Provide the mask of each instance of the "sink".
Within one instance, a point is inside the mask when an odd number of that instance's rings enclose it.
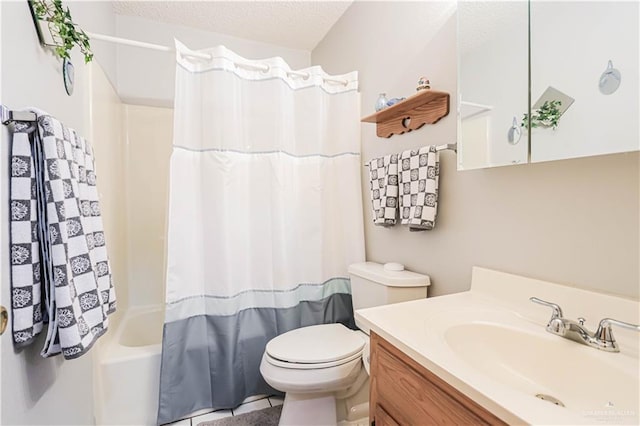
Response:
[[[547,332],[546,327],[552,312],[532,304],[529,298],[533,296],[559,304],[568,318],[587,317],[586,326],[592,331],[602,318],[612,317],[630,323],[639,323],[640,307],[639,301],[475,267],[473,271],[471,290],[464,292],[355,311],[356,321],[388,341],[414,360],[508,424],[600,425],[607,424],[640,424],[640,333],[619,327],[613,330],[621,352],[605,352]]]
[[[461,324],[449,326],[444,333],[444,340],[454,354],[469,366],[493,380],[516,391],[554,403],[558,401],[568,410],[593,418],[601,417],[608,422],[617,415],[622,422],[638,422],[637,408],[640,397],[637,360],[620,353],[607,353],[549,334],[543,330],[539,332],[522,327],[486,322],[466,322]]]

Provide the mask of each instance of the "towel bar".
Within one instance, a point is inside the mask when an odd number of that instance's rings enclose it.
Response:
[[[36,122],[37,118],[36,114],[31,112],[17,111],[10,110],[6,107],[4,105],[0,105],[0,121],[4,126],[13,122]]]
[[[436,151],[451,150],[457,153],[457,143],[453,143],[451,144],[436,145]],[[364,167],[368,167],[369,165],[368,163],[363,165]]]

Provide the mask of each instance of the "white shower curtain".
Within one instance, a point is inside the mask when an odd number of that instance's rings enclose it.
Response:
[[[281,57],[251,62],[222,47],[205,50],[213,57],[209,60],[191,59],[183,55],[188,50],[178,42],[173,152],[171,162],[167,284],[158,423],[167,423],[203,408],[232,408],[248,396],[273,392],[259,374],[259,363],[267,341],[277,335],[305,325],[338,322],[354,327],[347,265],[365,260],[362,210],[359,105],[357,72],[329,77],[319,66],[301,70],[304,75],[294,75]]]

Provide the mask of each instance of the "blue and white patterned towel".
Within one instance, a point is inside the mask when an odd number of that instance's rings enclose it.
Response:
[[[370,160],[369,165],[371,198],[372,204],[373,221],[375,225],[388,227],[396,224],[397,209],[398,203],[398,154],[391,154],[379,158]]]
[[[48,320],[49,325],[42,355],[46,357],[61,353],[69,360],[85,353],[106,330],[108,325],[107,315],[115,311],[115,298],[101,217],[92,149],[89,144],[74,131],[49,115],[39,115],[36,131],[23,124],[16,125],[12,146],[11,223],[13,337],[17,347],[31,342],[42,329],[42,324]]]
[[[400,206],[401,224],[409,226],[409,231],[419,231],[434,229],[437,212],[439,171],[439,154],[434,146],[427,146],[416,150],[408,150],[401,153],[400,158],[399,184],[401,189]]]

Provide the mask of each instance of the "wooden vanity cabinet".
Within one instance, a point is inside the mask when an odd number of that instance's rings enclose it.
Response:
[[[373,332],[371,333],[370,424],[377,426],[434,425],[461,425],[466,424],[481,425],[505,425],[505,423],[412,359],[388,342]]]

